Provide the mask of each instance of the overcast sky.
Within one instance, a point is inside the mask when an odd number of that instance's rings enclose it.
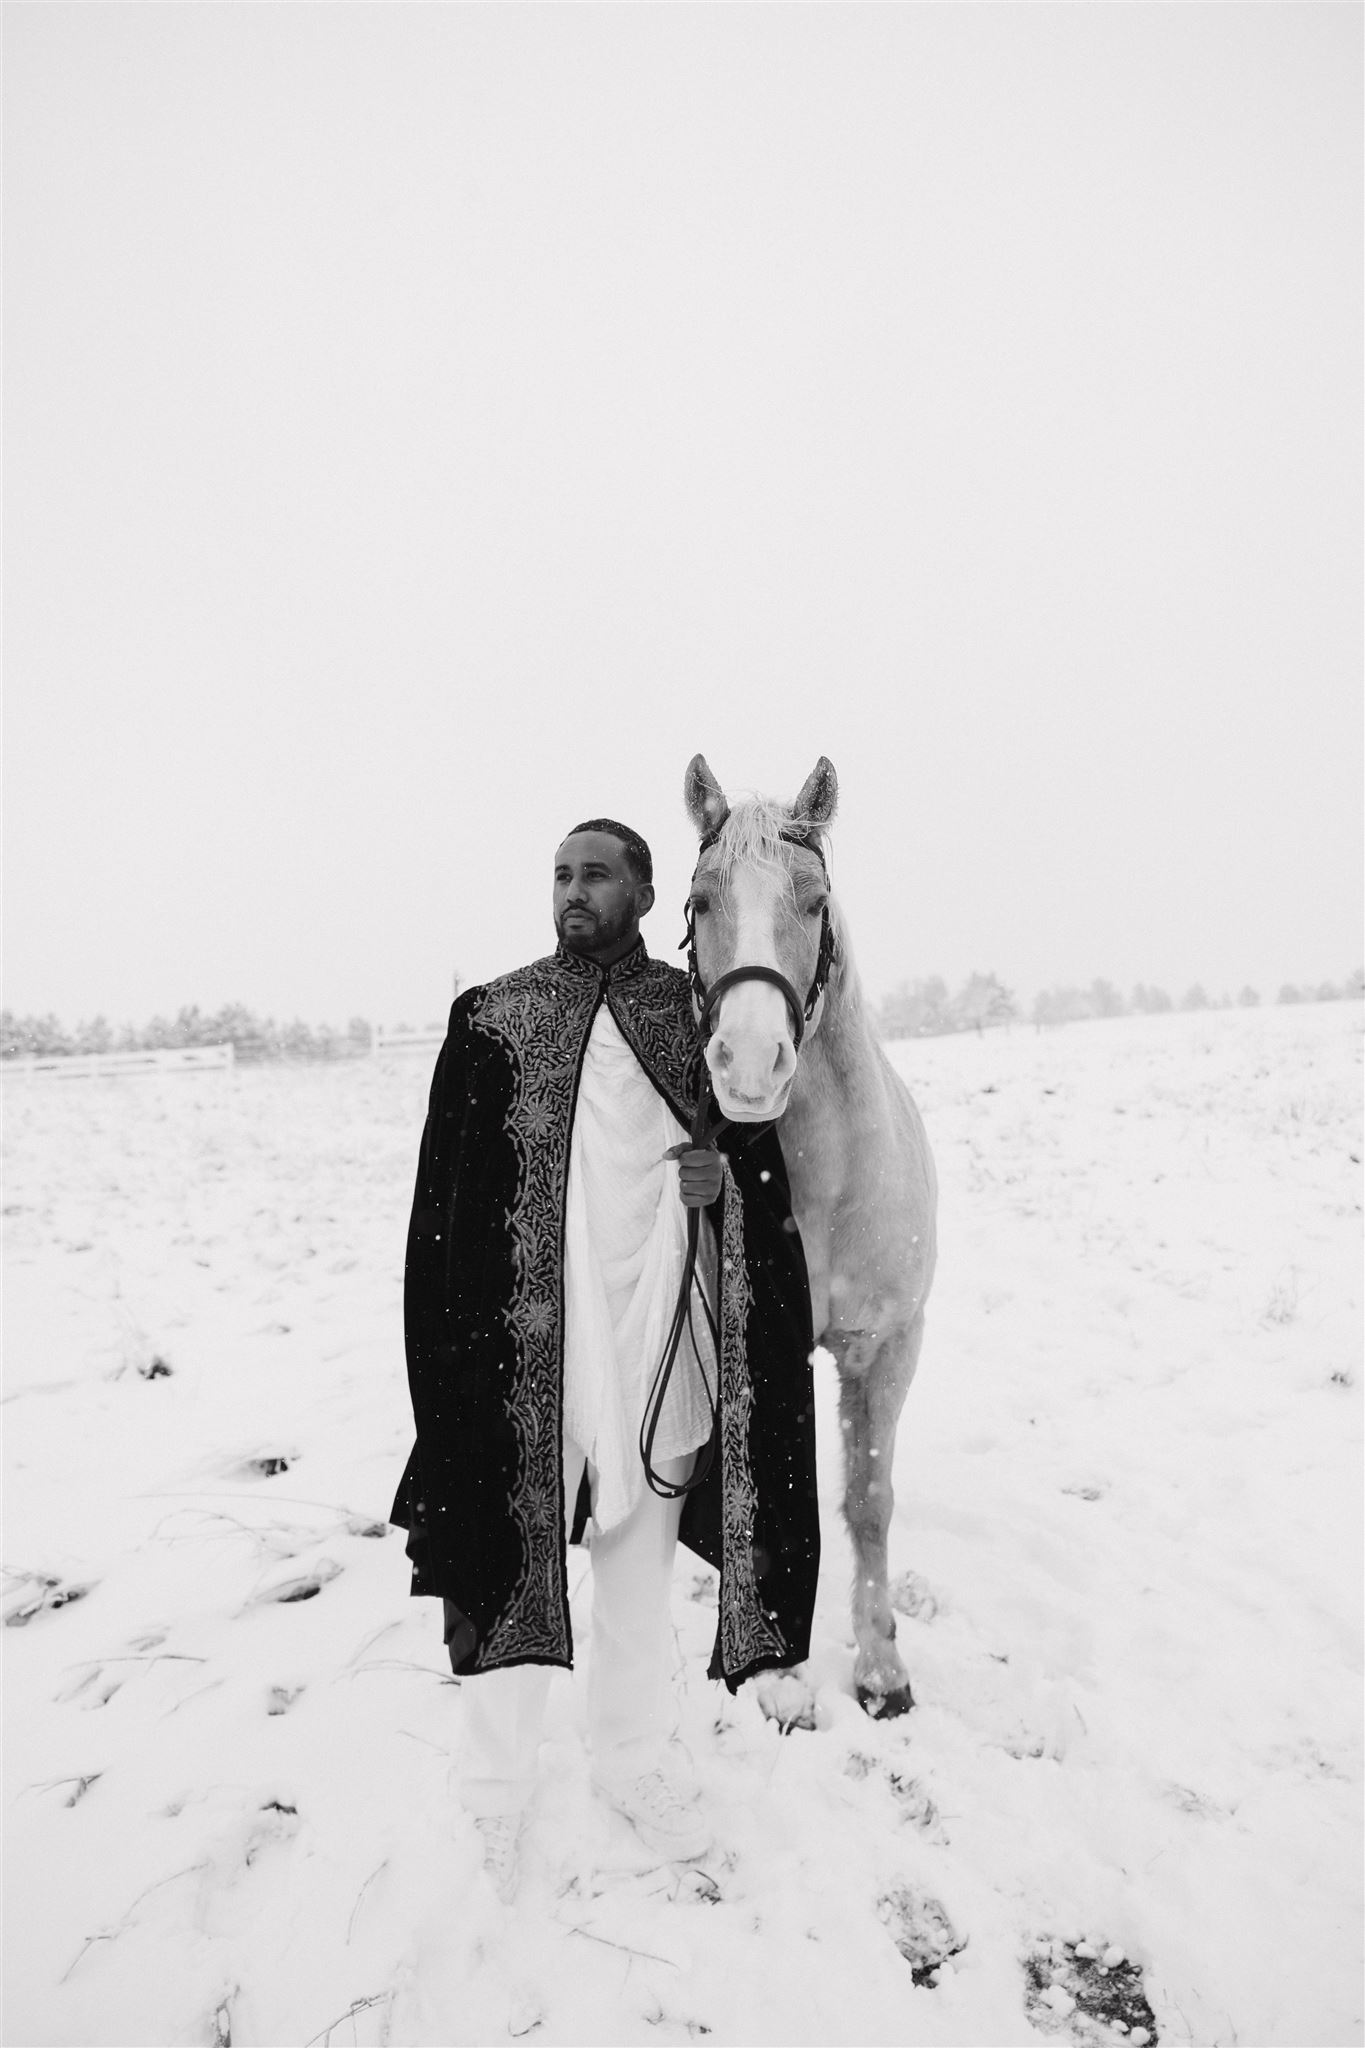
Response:
[[[645,936],[672,959],[691,859],[680,780],[700,748],[725,786],[791,795],[825,751],[844,792],[834,867],[868,987],[991,968],[1022,993],[1064,979],[1233,987],[1342,975],[1361,958],[1361,11],[1353,5],[113,5],[8,7],[5,14],[7,1002],[117,1020],[230,999],[315,1020],[436,1018],[452,990],[548,950],[552,849],[579,817],[622,815],[654,843],[661,897]]]

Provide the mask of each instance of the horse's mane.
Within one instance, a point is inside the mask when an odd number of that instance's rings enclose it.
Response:
[[[736,868],[752,866],[787,872],[790,864],[784,852],[784,835],[797,833],[825,852],[824,832],[810,820],[797,815],[791,805],[759,795],[741,798],[732,806],[722,824],[715,848],[722,885],[730,880]]]

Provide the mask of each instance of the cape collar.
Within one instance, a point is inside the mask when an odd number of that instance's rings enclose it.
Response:
[[[628,953],[605,968],[596,962],[565,947],[562,941],[557,943],[553,957],[557,966],[577,977],[589,979],[595,978],[607,986],[636,981],[652,963],[641,937]]]

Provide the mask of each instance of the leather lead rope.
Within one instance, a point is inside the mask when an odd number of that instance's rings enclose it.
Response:
[[[711,1335],[717,1374],[720,1368],[721,1339],[718,1325],[697,1274],[701,1211],[695,1206],[688,1209],[686,1250],[677,1300],[661,1360],[652,1385],[641,1427],[639,1448],[647,1483],[654,1493],[664,1499],[678,1499],[702,1485],[711,1472],[715,1458],[718,1430],[718,1387],[713,1390],[701,1361],[692,1318],[692,1297],[695,1289]],[[663,1479],[653,1467],[653,1447],[684,1332],[690,1336],[696,1354],[711,1419],[711,1430],[689,1477],[678,1483]],[[709,1073],[702,1059],[697,1104],[691,1132],[691,1149],[714,1149],[717,1138],[728,1122],[722,1117],[712,1126],[709,1113],[713,1105]]]

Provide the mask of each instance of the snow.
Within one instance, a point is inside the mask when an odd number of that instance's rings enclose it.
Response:
[[[30,1618],[7,1630],[7,2040],[27,2044],[629,2042],[993,2044],[1142,2037],[1150,2008],[1160,2042],[1342,2044],[1360,2040],[1360,1006],[1347,1003],[1137,1019],[894,1046],[925,1113],[943,1181],[942,1256],[923,1360],[897,1443],[892,1573],[916,1711],[876,1724],[854,1703],[831,1365],[820,1358],[824,1565],[811,1670],[819,1728],[791,1733],[706,1680],[714,1575],[680,1551],[675,1586],[681,1728],[717,1839],[697,1869],[658,1867],[589,1795],[577,1685],[557,1679],[520,1896],[510,1911],[491,1898],[447,1781],[461,1718],[433,1604],[409,1600],[401,1536],[381,1526],[410,1441],[400,1330],[402,1244],[428,1077],[423,1060],[9,1088],[7,1106],[7,1608]],[[1110,1970],[1124,1981],[1129,2032],[1098,2033],[1084,2001]],[[587,1558],[573,1554],[574,1617],[583,1626]]]

